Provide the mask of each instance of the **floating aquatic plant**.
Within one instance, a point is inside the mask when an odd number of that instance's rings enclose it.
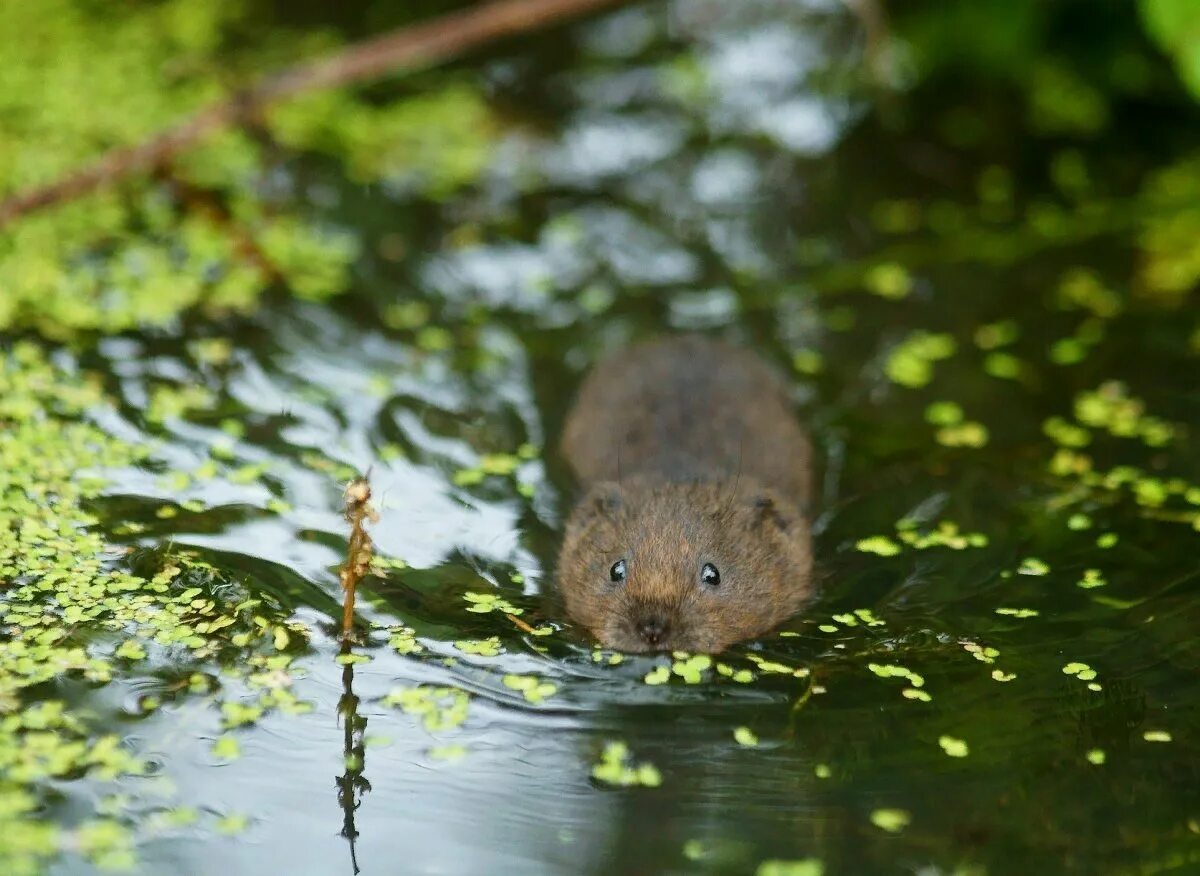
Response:
[[[964,740],[948,735],[943,735],[939,737],[938,744],[948,756],[956,758],[965,758],[969,753],[969,749],[968,745]]]
[[[658,787],[662,782],[661,774],[653,764],[647,763],[633,764],[628,746],[622,741],[609,741],[605,746],[601,754],[599,762],[592,767],[591,774],[594,779],[605,784],[620,786],[633,786]]]
[[[534,705],[539,705],[558,691],[558,686],[551,682],[543,681],[534,675],[528,675],[506,674],[502,679],[502,683],[507,687],[521,693],[526,701]]]
[[[119,564],[121,553],[106,543],[83,504],[102,493],[104,469],[134,464],[147,456],[148,450],[111,437],[81,418],[107,408],[97,380],[52,363],[39,346],[22,341],[0,355],[0,607],[0,623],[7,633],[0,645],[0,792],[31,803],[0,807],[0,835],[17,838],[9,846],[0,840],[0,860],[11,872],[31,872],[67,843],[105,865],[127,864],[133,849],[119,823],[101,819],[60,830],[41,827],[35,814],[45,780],[86,775],[100,781],[142,773],[141,759],[113,736],[99,733],[56,700],[25,702],[25,691],[54,678],[77,676],[99,685],[110,681],[122,665],[171,663],[184,667],[203,665],[231,649],[240,649],[244,673],[231,668],[216,673],[230,685],[256,691],[251,700],[224,699],[218,706],[228,727],[253,722],[271,711],[298,712],[310,708],[287,690],[289,655],[278,652],[298,646],[308,634],[304,625],[287,618],[189,553],[162,554],[148,578],[134,574]],[[197,671],[177,695],[211,692],[209,677]],[[235,752],[229,742],[220,742],[213,755],[226,759]],[[139,708],[152,712],[160,698],[144,696]]]
[[[773,859],[762,862],[755,872],[755,876],[824,876],[824,866],[821,860],[814,858],[806,858],[797,860],[787,860]]]
[[[463,598],[468,604],[466,611],[479,614],[494,612],[499,612],[510,615],[522,615],[524,610],[514,606],[496,593],[481,593],[469,591],[463,594]]]
[[[671,667],[671,672],[689,684],[699,684],[702,680],[703,674],[713,666],[713,659],[707,655],[688,655],[682,652],[674,652],[676,658]]]
[[[422,725],[427,732],[436,733],[454,729],[462,725],[468,716],[469,695],[456,687],[420,685],[419,686],[394,688],[382,700],[383,704],[398,708],[405,713],[421,718]]]
[[[757,735],[749,728],[744,726],[740,726],[734,729],[733,734],[735,741],[740,745],[746,747],[756,747],[759,741]]]
[[[501,652],[502,648],[498,636],[491,636],[484,639],[470,640],[459,640],[454,642],[454,647],[463,652],[474,656],[487,657],[497,657]]]
[[[918,388],[926,385],[932,380],[934,363],[952,357],[958,346],[952,335],[916,330],[892,350],[884,366],[885,372],[893,382],[911,388]]]
[[[871,815],[871,823],[888,833],[900,833],[911,821],[911,815],[907,810],[892,808],[881,808],[873,811]]]

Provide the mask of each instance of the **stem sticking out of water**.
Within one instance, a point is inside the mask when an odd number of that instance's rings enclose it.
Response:
[[[535,629],[529,624],[511,613],[504,615],[516,626],[525,633],[531,634],[535,634]]]
[[[378,521],[378,514],[370,503],[371,495],[368,475],[354,480],[345,489],[345,518],[351,526],[351,531],[346,562],[340,573],[340,580],[344,593],[342,627],[342,641],[349,642],[352,633],[357,584],[367,572],[373,557],[373,543],[365,528],[366,523]]]

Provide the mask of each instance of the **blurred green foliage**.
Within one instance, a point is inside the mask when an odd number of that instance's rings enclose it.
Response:
[[[359,183],[387,180],[407,191],[441,197],[474,180],[482,169],[492,128],[490,112],[476,90],[452,81],[412,98],[385,92],[373,102],[349,91],[326,92],[271,111],[255,130],[226,132],[210,139],[158,172],[16,220],[0,240],[0,329],[30,327],[60,340],[85,329],[106,332],[167,322],[183,310],[199,305],[210,311],[249,308],[273,282],[302,297],[321,298],[342,290],[359,245],[354,230],[333,225],[309,204],[285,162],[289,149],[328,155]],[[249,0],[174,0],[151,4],[97,5],[73,0],[0,4],[0,198],[63,178],[112,148],[137,144],[197,110],[296,60],[335,48],[339,40],[331,30],[298,31],[258,25],[265,12]]]
[[[1200,98],[1200,5],[1190,0],[1137,0],[1099,4],[1078,0],[1048,3],[1035,0],[948,0],[936,3],[889,3],[895,29],[903,42],[914,74],[920,80],[945,80],[967,74],[976,85],[981,79],[994,85],[1015,84],[1026,90],[1031,128],[1049,133],[1095,133],[1104,127],[1113,95],[1145,93],[1156,76],[1155,63],[1146,36],[1170,59],[1179,77],[1194,97]]]
[[[945,93],[952,108],[922,124],[934,124],[946,142],[959,149],[991,151],[1005,161],[1025,150],[1021,140],[1032,135],[1070,146],[1061,152],[1050,173],[1066,204],[1034,203],[1028,208],[1030,240],[1083,238],[1129,224],[1135,226],[1138,251],[1132,291],[1143,300],[1165,306],[1181,306],[1200,280],[1200,154],[1186,151],[1158,167],[1146,168],[1134,191],[1109,179],[1093,179],[1080,150],[1107,135],[1144,123],[1137,113],[1187,110],[1189,101],[1200,98],[1200,4],[1192,0],[1138,0],[1099,4],[1075,0],[1047,3],[1036,0],[946,0],[888,4],[893,32],[912,89]],[[965,256],[978,257],[992,244],[976,235],[963,235],[958,221],[946,225],[955,229]],[[992,198],[981,183],[981,198],[999,208],[1012,209],[1013,193],[1004,189]],[[995,241],[998,251],[1021,252],[1017,236],[1010,233]],[[1185,114],[1177,128],[1182,138],[1189,127]],[[932,222],[934,207],[926,206]]]
[[[1139,0],[1139,8],[1146,30],[1172,58],[1180,77],[1196,97],[1200,99],[1200,5],[1192,0]]]
[[[0,238],[0,329],[33,329],[52,339],[165,324],[192,307],[211,313],[249,310],[271,287],[314,300],[342,292],[361,247],[358,230],[339,223],[329,203],[312,203],[296,155],[319,155],[356,184],[385,182],[394,195],[445,199],[480,178],[499,134],[499,124],[475,83],[452,74],[424,78],[419,95],[393,81],[370,89],[313,93],[275,107],[250,129],[220,133],[155,172],[17,219]],[[285,65],[338,48],[345,37],[309,14],[300,27],[268,0],[191,0],[103,5],[77,0],[47,0],[38,4],[8,3],[0,11],[0,198],[61,179],[113,148],[133,145]],[[1192,93],[1200,97],[1200,5],[1188,0],[1146,0],[1109,4],[1028,0],[947,0],[890,5],[888,10],[914,84],[972,90],[983,102],[996,90],[1016,91],[1023,116],[1014,129],[1045,137],[1088,140],[1114,124],[1115,107],[1123,99],[1162,90],[1170,77],[1146,35],[1165,52]],[[1166,299],[1177,299],[1200,278],[1200,218],[1178,203],[1180,187],[1191,192],[1193,161],[1160,172],[1146,194],[1143,287]],[[988,143],[998,132],[967,105],[934,121],[954,146]]]

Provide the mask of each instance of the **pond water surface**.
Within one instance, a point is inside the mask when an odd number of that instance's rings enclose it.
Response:
[[[326,306],[278,300],[253,317],[104,339],[54,361],[100,373],[115,406],[89,414],[107,433],[151,448],[146,460],[110,471],[104,493],[88,503],[119,567],[149,578],[173,562],[183,567],[170,586],[223,607],[230,635],[203,654],[126,631],[93,643],[101,651],[131,637],[147,649],[105,684],[70,678],[47,686],[148,763],[146,776],[55,781],[42,815],[64,825],[106,811],[134,834],[137,870],[148,873],[945,873],[1200,873],[1200,481],[1196,311],[1145,291],[1141,243],[1158,206],[1144,194],[1147,178],[1200,146],[1197,126],[1165,107],[1082,143],[1027,132],[1017,108],[925,93],[896,107],[861,84],[858,24],[838,3],[684,3],[626,10],[573,30],[560,48],[466,64],[516,116],[481,186],[441,204],[413,202],[400,190],[352,188],[323,166],[297,168],[332,220],[357,229],[365,245],[351,292]],[[565,409],[587,364],[621,345],[667,331],[704,331],[754,347],[788,375],[819,452],[818,599],[783,631],[710,660],[613,655],[564,622],[552,597],[555,550],[574,489],[554,448]],[[380,562],[360,586],[355,662],[338,662],[344,484],[367,471],[380,517],[370,528]],[[947,140],[939,121],[970,110],[991,133],[986,147]],[[89,859],[68,853],[49,867],[56,874],[92,872]]]

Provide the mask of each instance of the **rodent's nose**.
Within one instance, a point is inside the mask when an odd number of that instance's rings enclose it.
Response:
[[[668,627],[666,619],[660,615],[651,615],[642,619],[637,626],[638,632],[647,643],[653,646],[661,643],[665,638]]]

